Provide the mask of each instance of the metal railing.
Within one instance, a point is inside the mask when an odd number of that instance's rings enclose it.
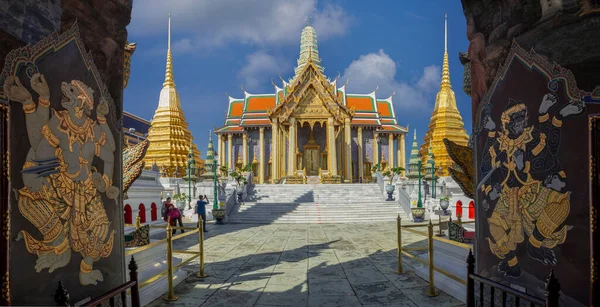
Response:
[[[138,268],[133,256],[132,256],[128,266],[129,269],[130,281],[127,282],[109,291],[101,296],[82,305],[83,306],[96,306],[100,307],[104,303],[109,302],[109,306],[113,307],[117,305],[115,298],[119,297],[122,306],[127,307],[127,291],[130,291],[132,307],[140,307],[139,287],[137,270]],[[57,306],[71,306],[70,301],[70,297],[67,290],[63,285],[61,281],[59,281],[58,287],[55,293],[54,299]]]
[[[429,289],[427,295],[434,296],[439,295],[435,290],[434,272],[437,272],[447,277],[464,285],[466,285],[467,281],[434,265],[434,240],[442,242],[462,248],[468,249],[472,246],[463,243],[457,242],[443,238],[434,236],[433,231],[433,227],[442,224],[447,223],[447,221],[443,221],[433,224],[430,219],[429,223],[414,224],[402,226],[400,216],[397,217],[397,228],[398,264],[397,274],[403,274],[402,263],[402,255],[403,255],[422,264],[427,266],[429,275],[428,279],[429,285]],[[402,230],[427,237],[428,245],[425,247],[402,248]],[[428,262],[408,252],[409,251],[418,251],[420,250],[427,250],[428,254]],[[425,233],[411,228],[418,228],[427,226],[429,232]]]
[[[162,277],[167,276],[168,286],[168,290],[167,295],[163,298],[167,301],[174,301],[178,299],[174,294],[173,279],[173,272],[185,265],[198,258],[199,258],[199,271],[196,275],[200,278],[206,277],[204,263],[204,234],[203,230],[204,224],[203,220],[199,219],[198,224],[198,228],[190,227],[179,227],[171,226],[171,221],[169,217],[166,226],[149,225],[150,228],[158,228],[165,229],[166,233],[166,238],[125,252],[126,256],[133,255],[163,244],[166,244],[167,248],[167,269],[139,284],[139,288],[141,289],[149,285]],[[173,250],[173,241],[192,235],[198,233],[199,247],[198,252],[185,250]],[[173,254],[191,254],[193,256],[174,266],[173,263]],[[188,230],[190,231],[173,236],[173,230]]]
[[[526,301],[530,307],[536,306],[555,307],[559,307],[560,283],[555,277],[554,270],[551,271],[545,283],[545,293],[546,299],[544,300],[514,289],[494,281],[475,274],[475,259],[471,250],[469,250],[469,254],[467,258],[467,298],[466,307],[476,307],[475,282],[479,282],[478,306],[484,306],[486,300],[484,295],[486,286],[489,287],[490,306],[494,305],[496,297],[496,290],[500,291],[501,295],[501,306],[506,306],[509,295],[513,297],[515,306],[523,306]]]
[[[429,296],[436,296],[434,273],[435,271],[461,284],[465,285],[467,290],[466,297],[466,307],[474,307],[476,298],[475,287],[475,282],[479,282],[478,306],[484,306],[485,300],[484,293],[489,293],[490,300],[488,305],[494,306],[495,300],[495,290],[500,291],[501,295],[502,305],[500,306],[505,306],[509,295],[513,297],[516,306],[522,306],[522,302],[527,302],[529,306],[558,307],[560,285],[554,274],[553,269],[546,281],[546,301],[533,296],[508,287],[499,283],[475,274],[474,269],[475,259],[471,250],[471,245],[466,244],[440,237],[434,236],[433,228],[448,222],[440,219],[439,223],[426,223],[402,226],[400,216],[397,217],[397,236],[398,256],[397,273],[402,275],[403,271],[402,255],[406,256],[427,266],[429,287],[427,294]],[[435,266],[434,259],[434,241],[438,241],[469,250],[467,258],[467,280],[463,279]],[[402,230],[427,237],[428,246],[422,247],[402,248]],[[428,262],[422,259],[409,253],[409,251],[427,250],[428,254]],[[427,233],[412,229],[425,226],[428,228]],[[459,225],[474,223],[475,221],[460,222],[460,216],[458,221]],[[488,292],[483,291],[487,286],[491,290]]]

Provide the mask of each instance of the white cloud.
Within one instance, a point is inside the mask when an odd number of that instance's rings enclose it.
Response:
[[[284,61],[269,54],[263,51],[257,51],[247,56],[244,65],[238,74],[243,83],[243,86],[248,90],[261,90],[263,85],[265,84],[265,80],[267,80],[271,77],[289,69],[289,65]]]
[[[433,65],[425,67],[422,74],[416,83],[410,83],[396,79],[397,65],[381,48],[378,52],[361,55],[358,59],[353,61],[345,70],[341,80],[349,79],[348,88],[348,92],[361,93],[369,93],[379,87],[378,93],[378,97],[385,97],[396,91],[394,99],[396,109],[407,109],[419,110],[428,109],[431,104],[431,94],[436,90],[440,83],[441,67]]]
[[[172,32],[178,36],[185,36],[188,40],[186,50],[191,50],[209,46],[220,46],[232,42],[257,45],[268,44],[298,43],[301,30],[305,25],[307,17],[311,17],[314,26],[320,39],[326,39],[333,36],[344,35],[353,19],[340,5],[326,4],[321,10],[317,6],[317,0],[196,0],[139,0],[134,2],[131,24],[128,29],[131,37],[137,36],[161,34],[166,36],[168,12],[171,12],[171,20]]]

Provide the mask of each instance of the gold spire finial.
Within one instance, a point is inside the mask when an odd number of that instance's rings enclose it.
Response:
[[[445,39],[443,62],[442,73],[441,88],[451,88],[450,78],[449,67],[448,59],[447,44],[447,13],[445,16],[445,30],[444,41]]]
[[[171,45],[171,22],[170,18],[171,14],[169,12],[168,23],[168,42],[167,59],[166,66],[165,81],[162,86],[170,86],[174,87],[175,85],[173,78],[172,63],[172,56],[170,47]]]

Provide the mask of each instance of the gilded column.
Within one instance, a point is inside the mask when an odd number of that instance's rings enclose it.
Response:
[[[288,175],[293,176],[295,173],[296,163],[296,159],[295,155],[296,151],[296,121],[294,117],[291,117],[289,120],[290,124],[289,129],[289,153],[288,162],[289,160],[288,169]]]
[[[265,160],[264,147],[265,149],[264,142],[264,127],[260,127],[259,130],[259,183],[262,184],[264,183],[264,173],[265,163],[264,158]]]
[[[404,134],[399,134],[397,138],[398,145],[397,143],[398,166],[406,169],[405,160],[405,141]]]
[[[217,135],[218,147],[217,151],[218,157],[218,161],[216,162],[220,165],[222,165],[223,150],[222,148],[223,146],[223,140],[221,135]]]
[[[394,154],[394,138],[392,133],[389,133],[388,136],[388,167],[389,169],[393,168],[395,163]]]
[[[328,153],[330,157],[330,164],[331,166],[330,173],[333,177],[337,175],[337,157],[336,150],[335,133],[333,121],[333,118],[329,118],[328,121],[327,126],[329,134],[328,136],[329,138],[329,148]]]
[[[244,133],[243,136],[243,143],[242,148],[243,146],[242,152],[243,156],[244,166],[248,164],[249,163],[248,158],[248,137],[247,133]]]
[[[277,142],[278,136],[279,135],[278,128],[276,120],[271,125],[271,138],[272,144],[271,149],[272,161],[271,170],[272,174],[271,175],[273,183],[276,181],[278,173],[278,166],[277,162],[278,158],[278,151],[277,149],[279,145]]]
[[[374,131],[373,132],[373,166],[377,165],[379,162],[379,150],[378,137],[378,133]]]
[[[364,165],[363,156],[363,152],[362,133],[362,127],[358,127],[357,135],[358,147],[357,145],[358,157],[358,173],[359,181],[363,176],[363,163]]]
[[[345,126],[344,130],[345,134],[345,143],[344,141],[345,149],[345,175],[346,179],[352,181],[352,166],[351,161],[352,163],[351,148],[351,132],[350,119],[346,118],[344,122]]]
[[[229,170],[232,170],[236,168],[234,168],[233,157],[233,147],[232,134],[228,134],[227,147],[227,165]]]

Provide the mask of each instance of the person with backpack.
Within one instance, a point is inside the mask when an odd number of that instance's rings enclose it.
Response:
[[[169,221],[169,217],[170,218],[170,222],[173,227],[177,226],[177,221],[179,221],[179,226],[183,228],[182,218],[181,214],[178,208],[171,202],[171,198],[169,197],[163,206],[163,210],[166,212],[163,218],[164,218],[165,221]],[[176,234],[176,229],[172,229],[172,234]],[[185,233],[183,229],[181,229],[181,233]]]
[[[203,231],[207,233],[206,226],[206,205],[210,203],[206,195],[200,195],[198,200],[196,204],[196,211],[199,217],[200,220],[200,217],[203,221]],[[197,226],[198,228],[199,226],[199,221]]]

